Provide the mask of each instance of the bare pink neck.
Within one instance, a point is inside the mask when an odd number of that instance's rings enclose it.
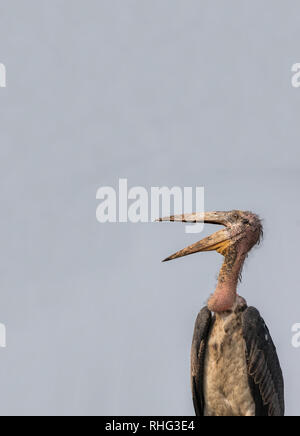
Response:
[[[237,295],[237,287],[239,279],[240,273],[242,269],[246,256],[233,247],[228,250],[225,256],[225,260],[220,272],[218,283],[217,287],[214,293],[209,300],[208,305],[209,310],[213,312],[224,312],[232,309],[236,301]]]

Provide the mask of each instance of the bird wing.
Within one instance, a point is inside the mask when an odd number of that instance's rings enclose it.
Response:
[[[193,339],[191,357],[191,381],[192,387],[194,408],[197,416],[204,416],[204,399],[203,386],[204,370],[206,347],[211,326],[213,322],[212,315],[208,308],[206,307],[200,311],[196,321]]]
[[[249,380],[256,407],[256,416],[284,416],[284,384],[282,372],[276,350],[268,329],[264,321],[261,317],[259,312],[254,307],[249,307],[243,314],[243,334],[246,344],[246,352]]]

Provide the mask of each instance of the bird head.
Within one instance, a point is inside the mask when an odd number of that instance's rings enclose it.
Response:
[[[260,240],[263,232],[262,224],[258,216],[250,212],[246,211],[233,210],[228,212],[212,212],[177,215],[159,219],[160,222],[166,221],[175,222],[194,223],[201,222],[225,226],[225,228],[176,253],[164,260],[164,262],[199,252],[212,251],[216,251],[224,256],[227,254],[232,247],[246,255]]]

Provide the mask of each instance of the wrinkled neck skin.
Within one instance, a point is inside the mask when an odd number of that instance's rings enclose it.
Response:
[[[224,254],[225,260],[220,272],[217,287],[214,293],[208,301],[208,307],[212,312],[219,313],[232,310],[237,300],[237,287],[241,271],[246,257],[246,253],[234,246],[230,246]]]

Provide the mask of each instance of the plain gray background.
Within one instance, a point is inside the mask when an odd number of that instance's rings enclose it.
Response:
[[[206,186],[206,210],[252,209],[263,217],[265,226],[265,242],[248,260],[239,292],[262,312],[276,343],[286,380],[287,415],[299,415],[299,376],[300,350],[291,346],[291,326],[300,321],[299,258],[300,216],[299,189],[300,90],[291,87],[291,66],[300,60],[300,1],[256,0],[80,0],[0,0],[0,61],[7,67],[7,89],[0,89],[0,192],[1,204],[0,321],[7,325],[8,348],[0,350],[0,415],[193,415],[189,382],[189,353],[195,317],[214,288],[221,257],[215,253],[199,254],[170,264],[161,264],[161,259],[201,237],[197,235],[186,235],[182,224],[99,224],[96,220],[96,191],[101,186],[117,186],[119,178],[128,178],[129,186]],[[214,227],[206,227],[204,235],[215,231]]]

